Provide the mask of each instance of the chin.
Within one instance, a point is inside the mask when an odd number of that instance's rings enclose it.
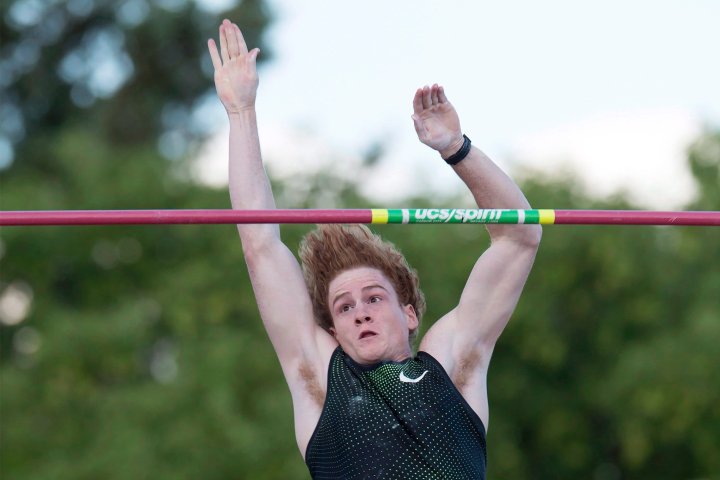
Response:
[[[355,351],[357,356],[359,360],[365,363],[375,363],[382,360],[385,352],[379,345],[355,345],[353,350]]]

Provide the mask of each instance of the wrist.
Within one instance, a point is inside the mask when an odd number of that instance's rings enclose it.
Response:
[[[465,158],[466,158],[470,151],[472,146],[471,141],[467,136],[463,134],[462,139],[462,145],[453,153],[448,156],[443,155],[442,157],[446,163],[452,166],[455,166]]]
[[[464,142],[464,136],[461,134],[458,139],[453,142],[447,147],[443,149],[438,150],[442,158],[445,160],[460,150]]]
[[[246,106],[233,108],[232,110],[228,109],[226,111],[229,117],[238,116],[243,116],[249,114],[255,114],[255,105],[251,104]]]
[[[257,124],[257,117],[256,113],[254,109],[245,109],[240,111],[228,112],[228,121],[231,129],[236,128],[244,129],[249,126]]]

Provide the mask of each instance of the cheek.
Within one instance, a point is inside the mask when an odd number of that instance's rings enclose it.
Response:
[[[335,318],[334,328],[336,335],[341,337],[346,336],[352,331],[352,323],[343,318]]]

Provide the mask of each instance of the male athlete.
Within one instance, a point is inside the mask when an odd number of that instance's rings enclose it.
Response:
[[[478,258],[456,307],[437,321],[422,339],[417,356],[413,357],[410,340],[416,334],[425,305],[416,275],[399,252],[363,226],[322,226],[308,234],[300,248],[303,269],[281,240],[278,225],[238,225],[242,247],[262,320],[277,354],[292,396],[297,444],[314,479],[382,478],[386,479],[485,478],[485,434],[488,423],[486,376],[494,345],[509,320],[533,264],[541,236],[541,227],[487,225],[492,245]],[[208,43],[215,71],[215,86],[230,119],[229,180],[232,205],[238,209],[275,209],[275,202],[261,161],[255,107],[258,78],[255,64],[259,49],[248,50],[238,26],[226,20],[219,27],[220,51],[212,39]],[[472,192],[479,208],[527,209],[531,208],[516,184],[462,134],[457,113],[438,84],[415,91],[412,119],[420,141],[436,151],[447,161]]]

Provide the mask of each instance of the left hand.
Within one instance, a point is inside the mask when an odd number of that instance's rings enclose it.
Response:
[[[463,143],[463,138],[458,115],[455,109],[445,95],[443,87],[434,84],[430,87],[426,86],[417,90],[413,102],[414,113],[412,117],[418,137],[421,142],[439,152],[443,158],[447,158],[459,150]]]

